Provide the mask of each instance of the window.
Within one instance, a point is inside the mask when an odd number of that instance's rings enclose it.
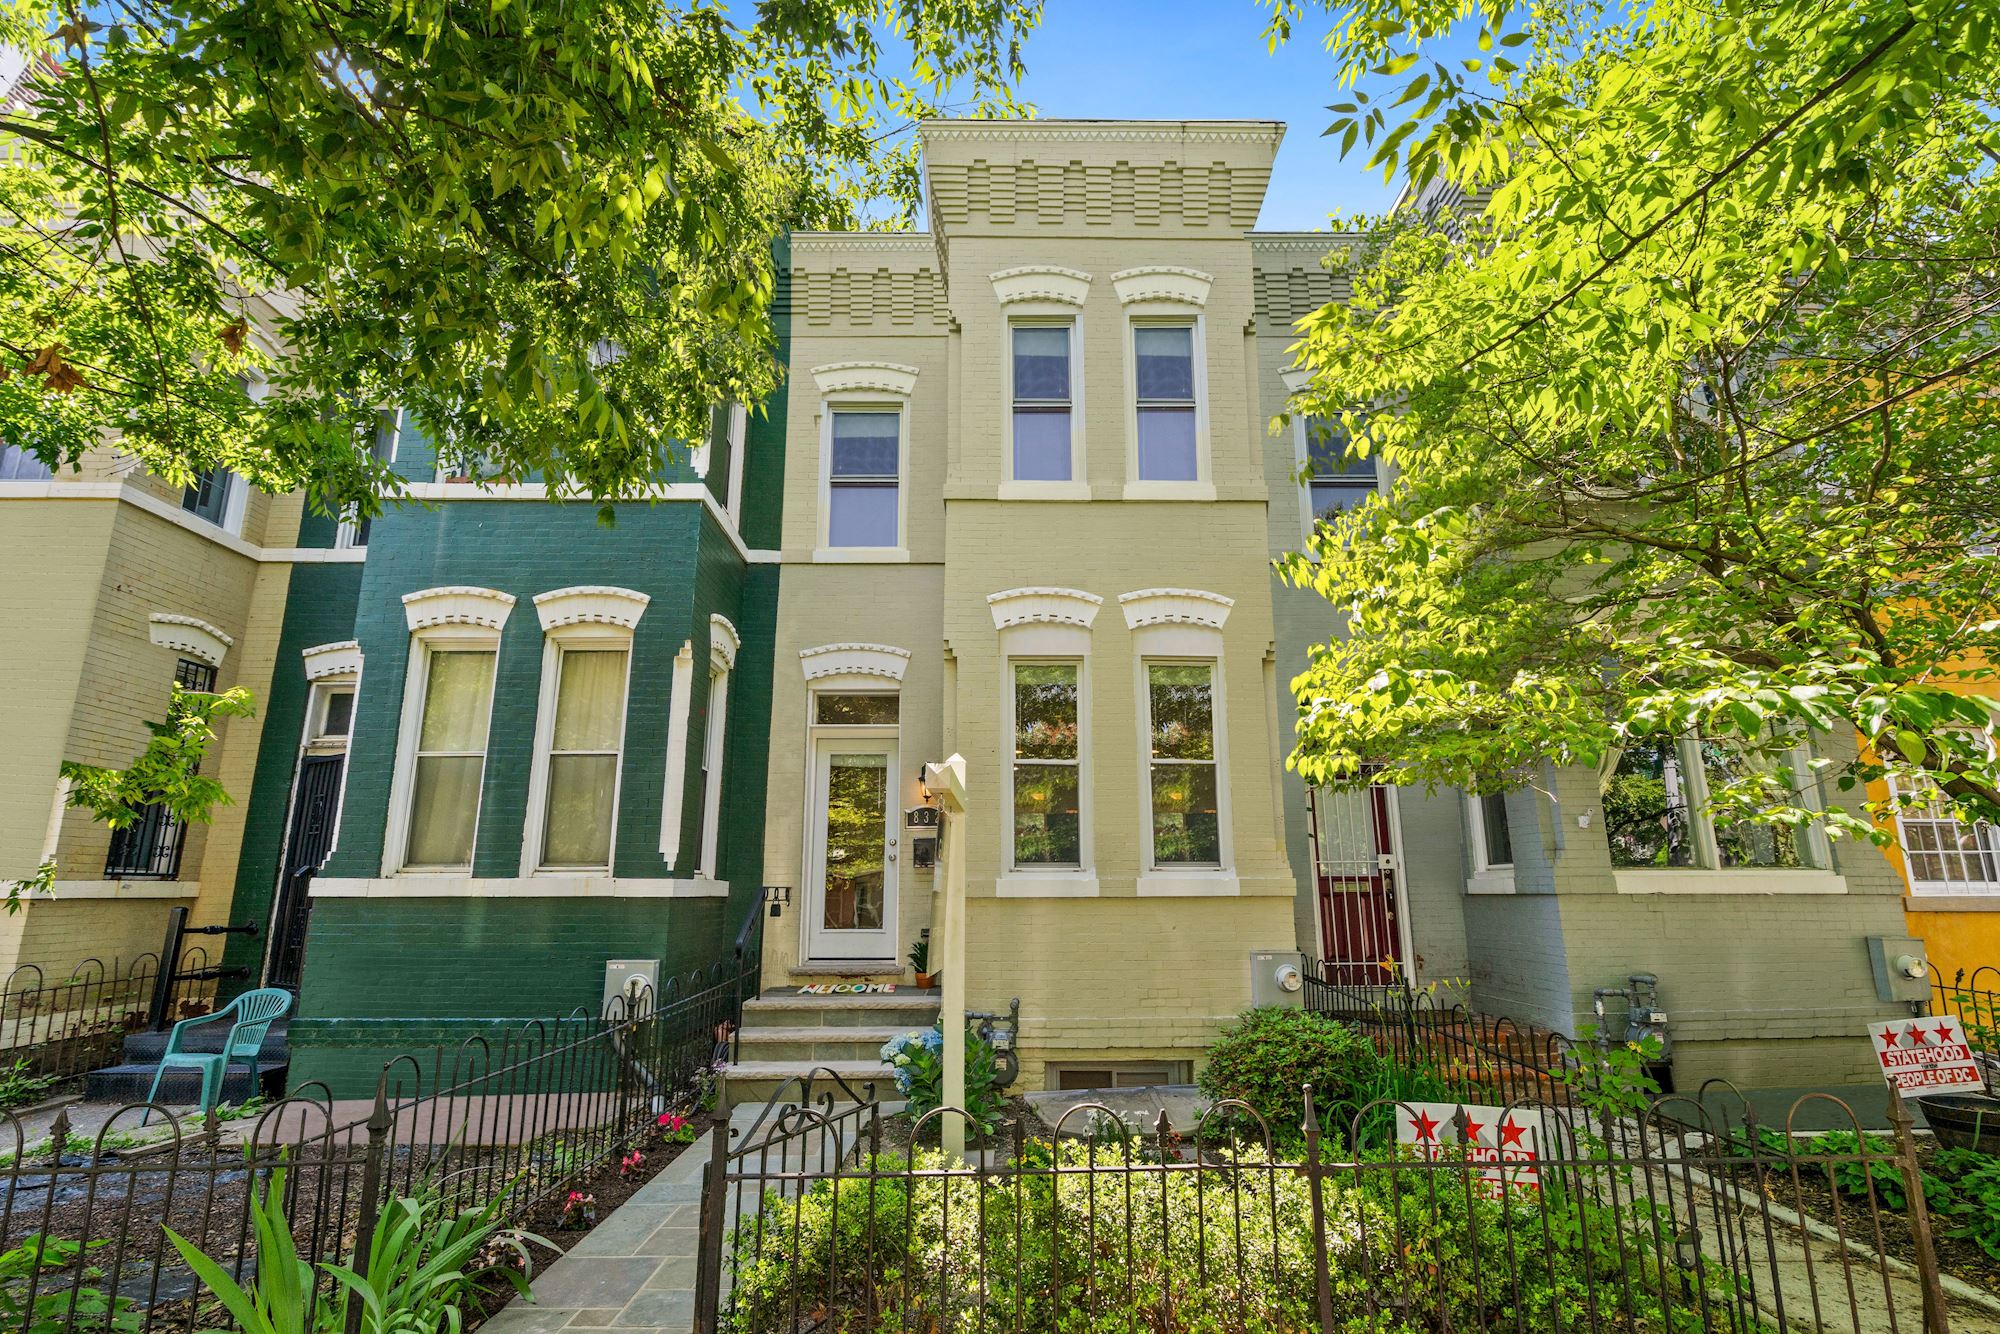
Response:
[[[182,510],[222,527],[229,511],[230,493],[236,479],[228,469],[218,467],[197,472],[194,482],[185,489],[182,501]]]
[[[1152,857],[1154,866],[1220,866],[1222,862],[1214,726],[1213,667],[1207,664],[1151,663],[1146,666],[1150,744],[1150,795],[1152,818]]]
[[[1810,829],[1746,822],[1719,825],[1703,812],[1711,780],[1730,781],[1743,777],[1759,760],[1720,742],[1687,738],[1652,738],[1625,747],[1612,773],[1599,784],[1612,863],[1615,867],[1800,868],[1824,865],[1824,855],[1816,848],[1817,835]],[[1800,746],[1792,766],[1795,773],[1805,773],[1805,747]]]
[[[541,865],[550,868],[608,868],[610,864],[626,700],[628,650],[621,648],[564,648],[557,649],[554,712],[549,734]]]
[[[1138,478],[1143,481],[1195,481],[1199,479],[1198,439],[1194,357],[1194,325],[1190,323],[1133,325],[1137,404]]]
[[[726,668],[711,671],[707,720],[702,765],[704,800],[703,840],[701,850],[700,875],[714,880],[718,867],[718,848],[725,777],[725,745],[727,706],[730,673]]]
[[[899,719],[899,695],[892,693],[820,693],[815,695],[815,723],[822,725],[895,725]]]
[[[1072,348],[1073,324],[1023,323],[1011,327],[1013,414],[1012,478],[1019,481],[1068,481],[1072,479]]]
[[[112,831],[105,869],[106,879],[133,878],[177,880],[186,838],[186,825],[169,807],[155,802],[141,808],[135,821]],[[182,657],[176,664],[175,683],[181,690],[207,693],[214,691],[217,673],[214,665]]]
[[[1470,797],[1477,870],[1509,867],[1514,863],[1505,794],[1496,792]]]
[[[1904,801],[1897,814],[1899,840],[1904,851],[1911,888],[1916,894],[2000,893],[2000,838],[1992,824],[1983,820],[1969,823],[1952,817],[1950,800],[1928,783],[1922,793],[1909,792],[1900,782],[1895,788]]]
[[[378,411],[369,446],[370,456],[385,469],[394,462],[403,425],[402,409],[389,408]],[[372,520],[350,508],[340,521],[336,534],[335,547],[339,549],[363,548],[367,546]]]
[[[404,864],[414,869],[469,870],[482,783],[496,654],[494,650],[430,649],[422,655],[423,688],[412,781],[409,821]]]
[[[831,415],[831,446],[828,481],[828,544],[833,547],[892,548],[899,546],[900,413],[895,411],[835,411]]]
[[[1012,774],[1014,819],[1013,860],[1015,867],[1081,867],[1080,665],[1073,663],[1018,663],[1013,666],[1014,765]]]
[[[1188,1068],[1185,1062],[1118,1062],[1087,1065],[1051,1064],[1048,1069],[1052,1087],[1058,1090],[1083,1091],[1103,1089],[1136,1088],[1183,1084],[1188,1082]]]
[[[39,481],[51,479],[51,469],[32,452],[21,446],[9,444],[0,444],[0,481]]]
[[[313,741],[344,740],[351,732],[355,690],[349,685],[320,687],[314,694],[313,704],[314,713],[310,737]]]
[[[1303,424],[1311,514],[1314,520],[1328,519],[1343,511],[1357,507],[1378,490],[1378,469],[1375,457],[1353,458],[1348,455],[1349,439],[1337,422],[1307,417]]]

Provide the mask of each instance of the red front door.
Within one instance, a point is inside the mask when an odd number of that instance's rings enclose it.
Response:
[[[1308,791],[1310,829],[1322,948],[1329,983],[1350,986],[1386,985],[1404,978],[1388,789],[1373,787],[1349,792]]]

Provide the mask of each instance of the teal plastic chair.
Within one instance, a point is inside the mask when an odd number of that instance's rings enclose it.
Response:
[[[198,1068],[202,1076],[200,1107],[204,1114],[218,1104],[227,1069],[233,1063],[248,1063],[255,1077],[258,1055],[270,1025],[286,1013],[292,1002],[292,994],[284,989],[264,988],[244,992],[220,1011],[180,1021],[173,1026],[147,1101],[151,1105],[169,1068]],[[216,1052],[182,1052],[179,1047],[185,1030],[234,1017],[221,1051]],[[142,1126],[150,1116],[150,1105],[142,1117]]]

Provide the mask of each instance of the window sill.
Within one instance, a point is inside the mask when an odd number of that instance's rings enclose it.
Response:
[[[1905,912],[2000,912],[2000,886],[1990,890],[1972,891],[1939,891],[1917,890],[1906,894],[1903,899]]]
[[[68,899],[93,900],[191,899],[198,896],[200,884],[191,881],[111,878],[99,880],[56,880],[53,885],[53,893],[24,896],[35,902],[57,902]]]
[[[1071,481],[1005,481],[998,487],[997,498],[1003,501],[1040,501],[1087,502],[1093,498],[1092,486],[1087,482]]]
[[[701,878],[681,879],[651,879],[563,873],[541,873],[527,878],[477,878],[459,874],[407,873],[380,879],[314,879],[309,894],[316,898],[470,898],[651,899],[727,897],[728,883]]]
[[[1768,869],[1744,868],[1716,869],[1688,868],[1619,868],[1614,870],[1617,891],[1622,894],[1739,895],[1847,894],[1848,888],[1844,877],[1835,872],[1813,869],[1772,868]]]
[[[1094,872],[1023,872],[1005,873],[995,881],[995,895],[1000,898],[1086,898],[1100,896],[1099,881]]]
[[[910,554],[907,548],[846,548],[820,547],[813,551],[812,560],[816,563],[910,563]]]
[[[1490,868],[1476,873],[1465,881],[1465,894],[1470,895],[1514,895],[1517,891],[1514,869],[1510,867]]]
[[[1216,487],[1211,483],[1205,482],[1136,480],[1127,482],[1123,487],[1122,498],[1128,501],[1177,501],[1210,502],[1217,500]]]
[[[1144,873],[1137,879],[1137,897],[1236,897],[1242,894],[1241,882],[1233,871],[1218,869],[1180,871],[1156,870]]]

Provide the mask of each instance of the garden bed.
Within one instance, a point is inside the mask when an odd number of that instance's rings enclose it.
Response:
[[[1893,1209],[1878,1196],[1873,1218],[1867,1198],[1842,1192],[1837,1198],[1839,1231],[1850,1240],[1916,1265],[1915,1237],[1907,1210]],[[2000,1295],[2000,1263],[1972,1240],[1945,1235],[1958,1226],[1958,1220],[1932,1211],[1933,1246],[1942,1271],[1978,1289]],[[1795,1186],[1789,1172],[1773,1176],[1768,1185],[1769,1197],[1777,1204],[1793,1208],[1829,1227],[1835,1227],[1836,1193],[1817,1166],[1800,1165]],[[1920,1170],[1927,1174],[1937,1173],[1939,1150],[1935,1140],[1918,1140],[1917,1157]]]

